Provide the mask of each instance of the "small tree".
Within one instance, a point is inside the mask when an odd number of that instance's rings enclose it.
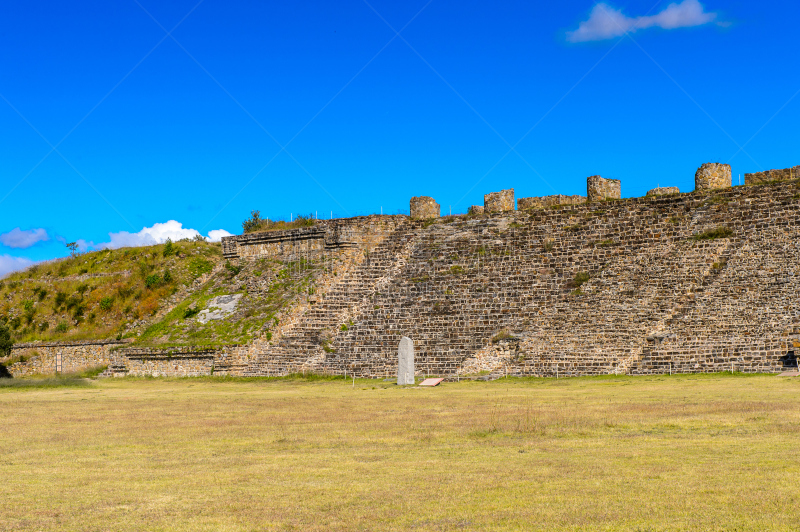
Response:
[[[175,249],[173,243],[170,238],[168,238],[165,243],[163,250],[163,257],[167,257],[172,255],[175,253]]]
[[[250,218],[249,218],[242,222],[243,233],[248,233],[256,231],[260,229],[262,224],[264,220],[260,218],[260,211],[256,210],[252,210]]]
[[[0,320],[0,358],[5,358],[10,356],[13,343],[10,332],[6,323],[5,320]]]
[[[77,242],[68,242],[70,243],[66,243],[66,247],[70,250],[70,254],[73,258],[77,256],[78,252],[78,246]]]

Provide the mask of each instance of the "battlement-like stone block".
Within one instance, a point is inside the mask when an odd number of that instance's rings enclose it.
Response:
[[[795,179],[800,177],[800,165],[783,169],[775,169],[754,173],[745,173],[745,184],[750,185],[761,184],[769,182]]]
[[[514,188],[488,194],[484,195],[484,212],[497,212],[514,211]]]
[[[410,201],[410,215],[412,219],[432,219],[440,217],[440,205],[436,203],[433,198],[424,196],[412,197]]]
[[[518,210],[525,210],[532,209],[547,208],[558,205],[578,205],[586,202],[586,197],[578,195],[566,196],[568,195],[552,195],[541,197],[519,198],[517,201],[517,206]]]
[[[727,164],[717,163],[704,163],[697,171],[695,175],[695,191],[711,190],[731,187],[731,166]]]
[[[607,199],[621,199],[621,181],[613,179],[605,179],[598,175],[587,177],[587,198],[589,202],[606,200]]]
[[[484,206],[475,205],[471,205],[468,211],[468,214],[473,215],[483,214],[484,212]]]
[[[654,196],[663,195],[676,194],[680,192],[678,187],[660,187],[649,190],[646,194],[646,196]]]

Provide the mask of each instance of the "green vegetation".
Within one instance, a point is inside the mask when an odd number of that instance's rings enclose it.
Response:
[[[283,220],[272,221],[268,219],[264,219],[260,217],[260,211],[253,209],[249,218],[242,222],[243,234],[265,231],[287,230],[314,226],[315,222],[313,215],[303,216],[305,215],[299,215],[290,222]]]
[[[122,532],[144,530],[400,530],[677,531],[694,530],[747,532],[796,529],[800,509],[795,501],[800,463],[790,458],[800,430],[796,399],[800,386],[798,378],[715,375],[549,379],[503,379],[491,382],[446,382],[436,388],[399,387],[388,381],[309,375],[286,378],[104,379],[79,387],[27,390],[1,388],[0,399],[6,430],[0,431],[0,448],[5,449],[0,475],[12,481],[3,493],[0,520],[6,530],[87,530],[87,519],[105,529]],[[65,490],[65,483],[91,488]]]
[[[554,241],[551,239],[545,239],[543,243],[542,244],[543,250],[546,252],[551,252],[553,249],[554,245]]]
[[[158,346],[209,345],[241,344],[249,341],[262,332],[277,324],[275,314],[282,309],[300,293],[313,293],[316,277],[324,273],[319,262],[302,259],[294,262],[282,262],[277,260],[244,262],[238,266],[226,261],[203,285],[186,297],[169,312],[147,328],[136,340],[136,345]],[[211,300],[219,296],[241,294],[234,311],[230,315],[200,323],[198,316],[203,309],[209,308]],[[256,269],[268,285],[267,290],[251,294],[241,289],[241,278],[252,279]]]
[[[721,226],[716,228],[708,230],[698,234],[693,235],[691,238],[696,241],[706,240],[710,240],[722,238],[727,238],[733,235],[733,230],[725,226]]]
[[[503,340],[511,340],[515,339],[515,338],[508,329],[503,329],[496,334],[491,339],[492,343],[497,343]]]
[[[571,287],[578,289],[585,283],[590,280],[590,275],[586,272],[578,272],[575,277],[570,284]]]
[[[613,240],[604,240],[602,241],[597,241],[592,244],[594,245],[592,246],[601,248],[608,247],[612,247],[617,245],[617,243]]]
[[[104,250],[81,254],[74,250],[74,256],[54,262],[40,264],[25,271],[11,274],[0,285],[0,320],[8,325],[12,339],[17,342],[58,340],[63,341],[117,337],[135,320],[148,319],[182,286],[189,285],[200,275],[211,271],[221,258],[220,245],[186,240],[147,247]]]

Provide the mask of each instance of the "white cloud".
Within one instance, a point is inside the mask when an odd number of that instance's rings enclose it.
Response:
[[[164,223],[156,223],[151,227],[145,227],[137,233],[131,233],[124,231],[116,233],[109,233],[110,242],[101,243],[87,242],[83,240],[78,240],[79,249],[84,250],[90,248],[96,249],[147,246],[163,243],[169,238],[174,242],[186,238],[193,239],[200,234],[198,230],[183,227],[181,222],[171,220]],[[222,236],[230,236],[224,229],[210,230],[207,239],[213,242],[219,241]]]
[[[5,254],[0,256],[0,278],[1,278],[12,272],[23,270],[34,264],[34,261],[23,257],[16,257]]]
[[[222,237],[231,236],[233,235],[222,228],[217,230],[212,230],[208,232],[208,237],[211,242],[219,242]]]
[[[6,233],[0,235],[0,242],[4,245],[13,248],[23,249],[28,248],[41,241],[48,241],[49,237],[45,229],[39,228],[28,230],[22,230],[18,227]]]
[[[597,3],[590,13],[588,20],[580,22],[577,30],[567,32],[567,40],[571,42],[581,42],[601,40],[617,37],[626,33],[653,27],[659,27],[663,29],[673,29],[703,25],[714,21],[718,13],[706,12],[698,0],[684,0],[679,3],[671,3],[663,11],[651,16],[629,17],[605,3]]]

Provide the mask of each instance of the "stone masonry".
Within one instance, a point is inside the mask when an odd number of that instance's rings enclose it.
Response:
[[[695,191],[701,191],[719,189],[731,187],[731,166],[727,164],[715,163],[705,163],[696,171],[695,178]]]
[[[517,206],[518,210],[523,210],[555,207],[559,205],[578,205],[586,202],[586,197],[578,195],[574,195],[570,196],[566,195],[553,195],[549,196],[539,197],[519,198],[517,201]]]
[[[649,190],[646,194],[646,196],[657,196],[664,195],[677,194],[680,192],[678,187],[660,187]]]
[[[478,217],[456,216],[430,221],[401,216],[367,217],[338,221],[313,239],[348,248],[352,261],[330,271],[312,300],[299,300],[281,316],[280,327],[248,344],[206,348],[189,346],[175,349],[97,347],[90,364],[107,361],[111,374],[199,375],[212,374],[279,376],[302,371],[386,378],[397,377],[397,347],[403,335],[414,341],[416,376],[437,375],[454,378],[488,371],[493,375],[575,376],[580,375],[685,373],[718,371],[777,372],[785,369],[800,346],[800,184],[795,180],[750,187],[726,188],[520,211]],[[268,245],[304,240],[310,233],[297,230],[271,242],[232,236],[236,260],[258,260],[258,253],[273,253]],[[51,363],[42,357],[50,345],[15,347],[37,351],[40,362],[27,361],[30,373]],[[279,259],[288,261],[297,251],[292,244]]]
[[[487,194],[484,197],[484,210],[486,213],[497,212],[513,211],[515,206],[514,199],[514,190],[513,188]]]
[[[600,175],[587,177],[587,198],[589,202],[600,201],[611,199],[621,199],[621,184],[620,180],[602,178]]]
[[[436,203],[434,199],[430,197],[421,196],[419,197],[412,197],[410,201],[410,215],[412,219],[434,219],[440,217],[440,205]]]
[[[762,184],[774,181],[779,181],[790,180],[800,178],[800,166],[796,166],[788,168],[768,170],[763,172],[751,173],[745,173],[745,185],[751,185]]]
[[[484,214],[484,206],[475,205],[471,205],[468,210],[468,214],[473,215],[479,215]]]

